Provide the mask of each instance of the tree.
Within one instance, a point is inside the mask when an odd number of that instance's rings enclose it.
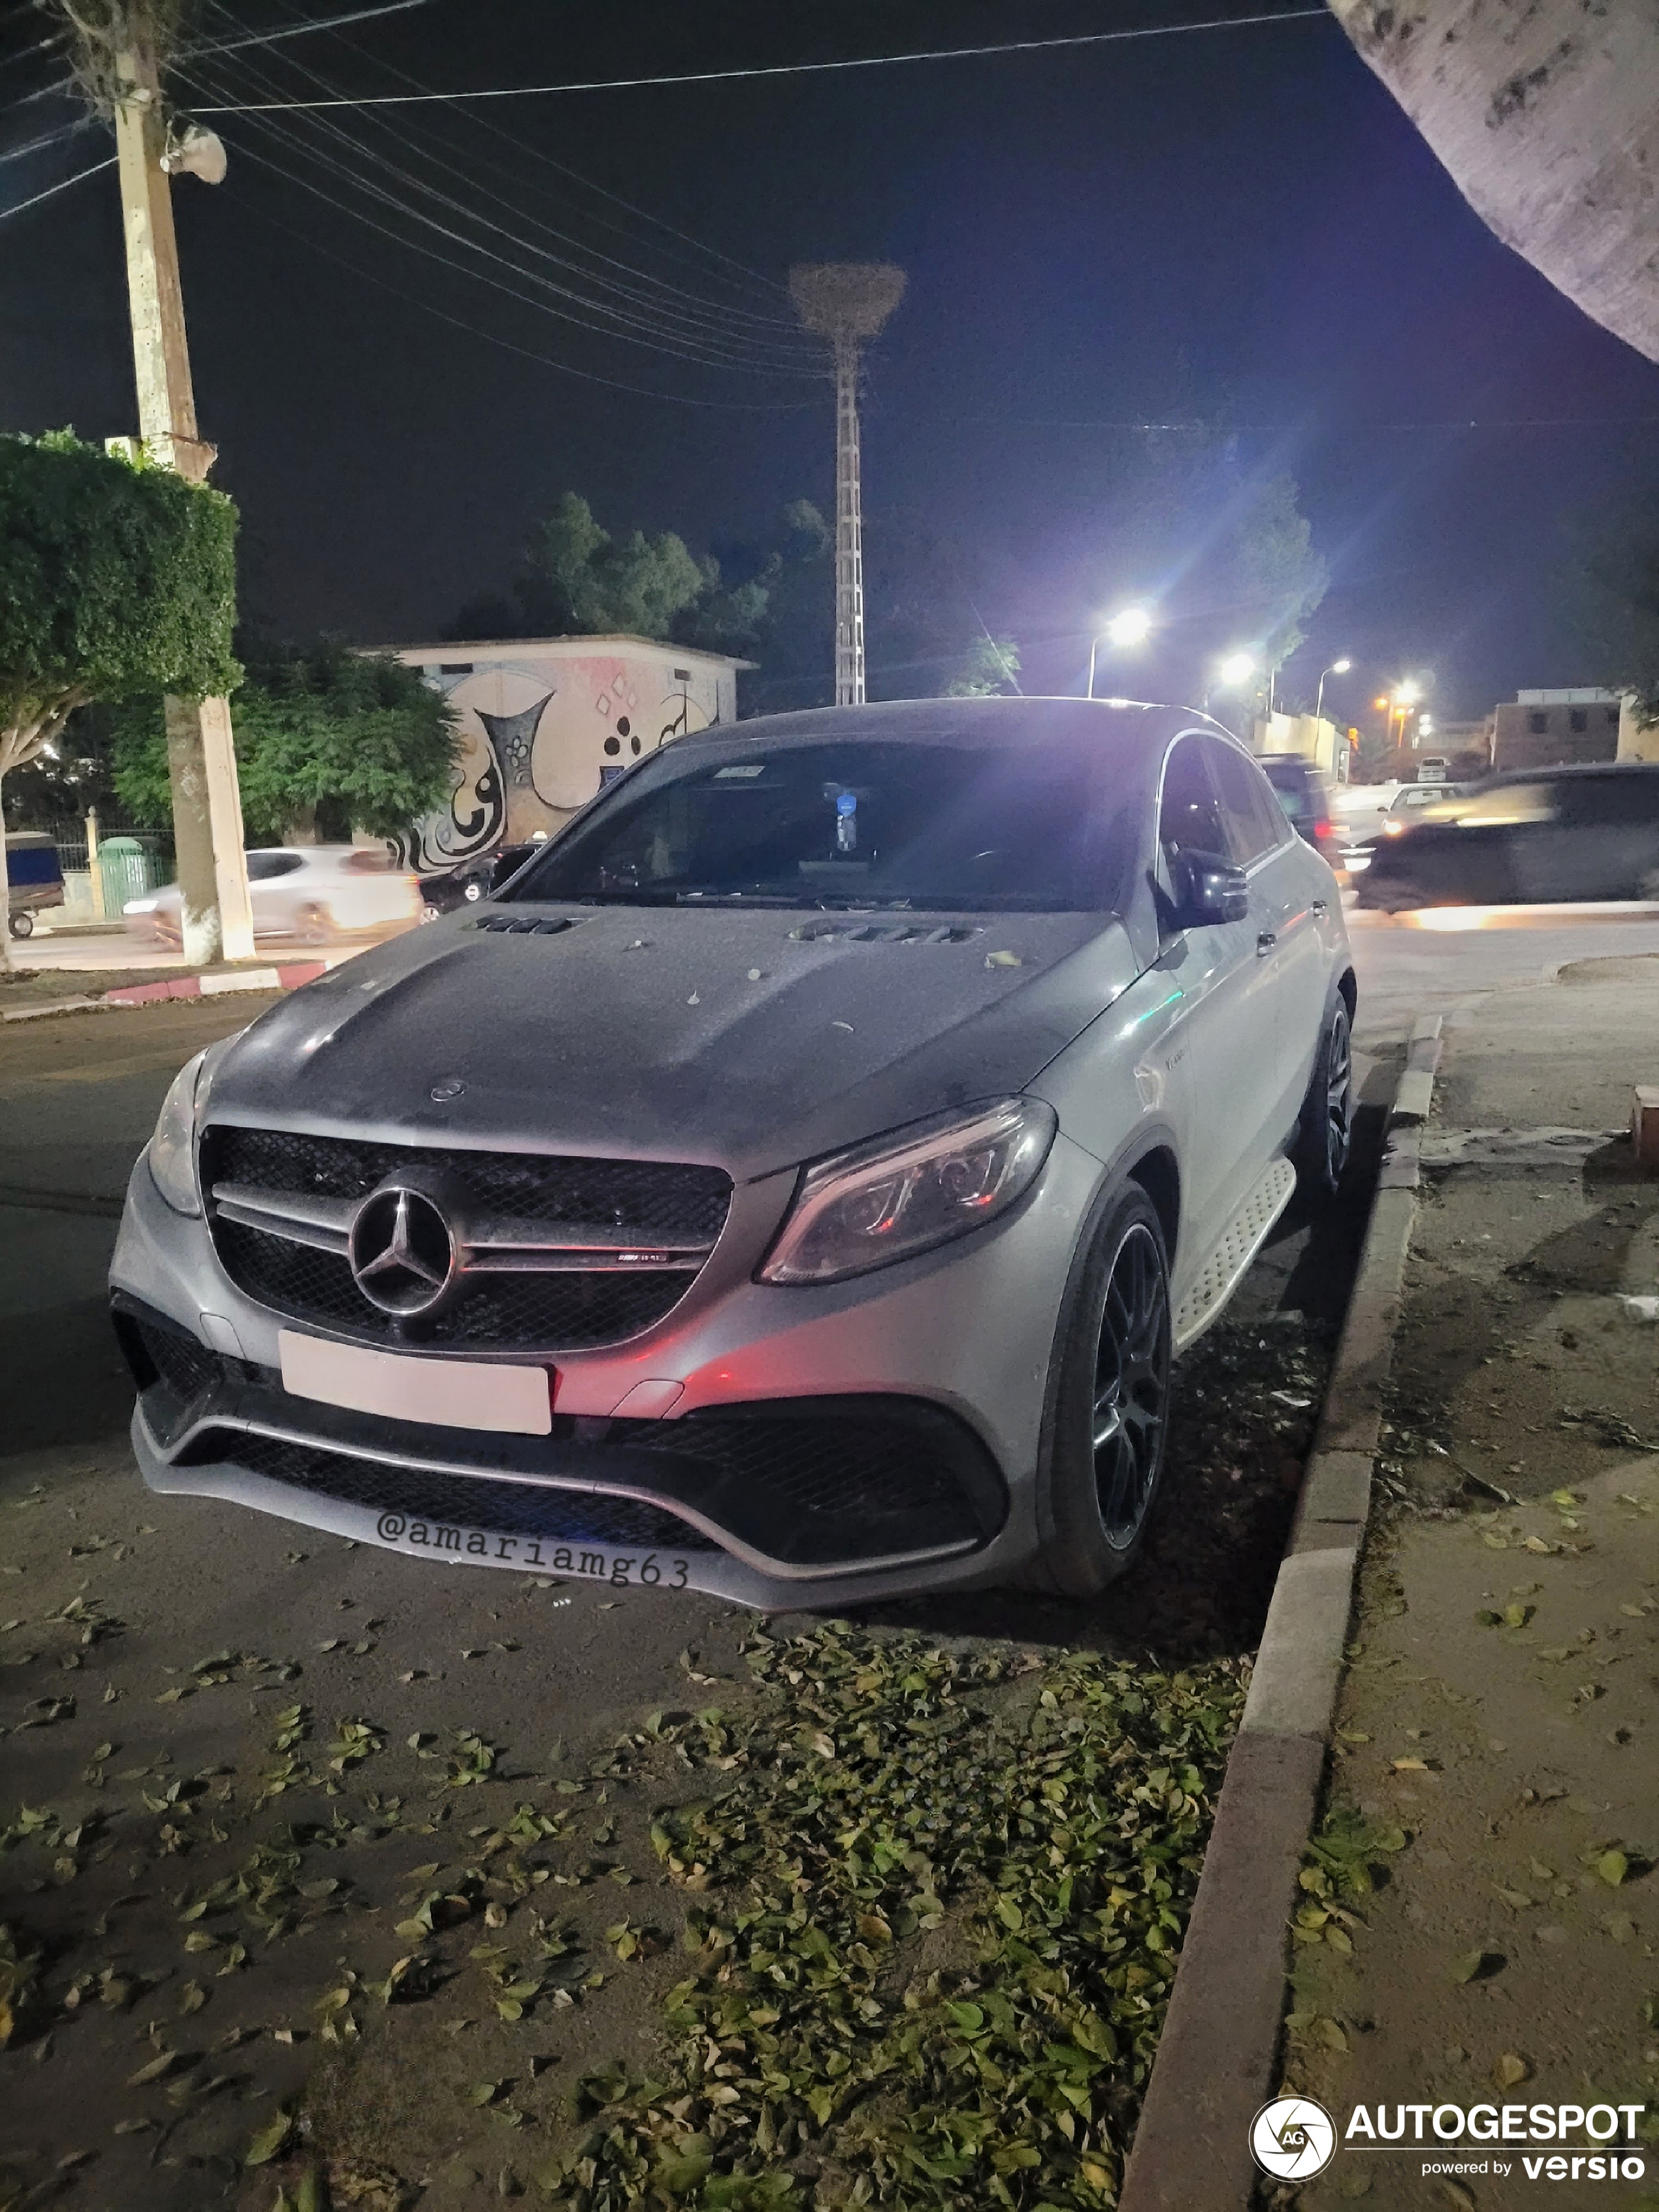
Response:
[[[1011,638],[997,639],[987,635],[973,641],[957,672],[944,686],[942,696],[948,697],[977,697],[1018,691],[1016,678],[1022,662],[1015,641]]]
[[[227,496],[155,465],[112,455],[64,431],[38,438],[0,436],[0,775],[36,757],[82,703],[164,691],[195,699],[230,690],[240,674],[232,651],[236,511]],[[9,908],[3,842],[0,837],[0,914]],[[9,933],[0,933],[0,970],[9,965]]]
[[[361,654],[335,639],[301,650],[251,653],[247,679],[234,697],[244,817],[250,837],[272,842],[319,835],[330,842],[345,842],[355,828],[375,836],[395,837],[449,795],[459,746],[459,721],[453,707],[415,671],[390,654]],[[118,720],[113,750],[115,791],[136,822],[161,825],[169,816],[166,736],[158,699],[132,703]]]
[[[1659,720],[1659,521],[1656,521],[1653,491],[1650,487],[1613,510],[1574,527],[1575,558],[1568,580],[1567,603],[1593,674],[1607,688],[1635,693],[1638,720],[1647,726]]]
[[[739,624],[757,610],[723,605],[718,562],[695,558],[680,537],[670,532],[651,536],[639,529],[616,539],[597,521],[586,498],[568,490],[530,537],[523,568],[506,595],[490,594],[466,603],[450,630],[459,637],[629,634],[665,641],[680,637],[684,624],[702,616],[706,623]]]
[[[1659,265],[1652,251],[1656,201],[1650,150],[1659,132],[1659,25],[1650,0],[1331,0],[1331,5],[1359,52],[1399,100],[1472,206],[1491,228],[1587,313],[1651,360],[1659,360]]]

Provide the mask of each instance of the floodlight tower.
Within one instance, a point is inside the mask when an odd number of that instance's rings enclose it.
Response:
[[[905,273],[891,264],[799,264],[789,271],[790,291],[804,326],[830,341],[833,348],[836,399],[836,704],[862,704],[866,696],[858,375],[861,346],[878,334],[903,295]]]

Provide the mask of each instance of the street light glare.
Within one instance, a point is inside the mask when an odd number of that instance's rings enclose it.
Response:
[[[1345,673],[1349,672],[1352,665],[1352,659],[1345,656],[1338,659],[1331,665],[1330,672],[1336,673]]]
[[[1152,626],[1152,615],[1144,606],[1133,606],[1121,610],[1108,620],[1105,633],[1111,644],[1119,647],[1132,647],[1146,642]]]
[[[1401,683],[1395,690],[1395,704],[1408,706],[1415,703],[1421,696],[1420,686],[1414,681],[1407,680]]]
[[[1247,651],[1237,651],[1227,655],[1220,663],[1219,674],[1222,681],[1227,684],[1237,685],[1245,683],[1255,670],[1255,664],[1254,656]]]

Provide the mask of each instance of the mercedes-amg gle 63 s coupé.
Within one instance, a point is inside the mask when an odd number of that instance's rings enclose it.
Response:
[[[490,1565],[797,1605],[1007,1579],[1086,1595],[1134,1560],[1161,1480],[1172,1358],[1217,1316],[1297,1182],[1316,1197],[1334,1189],[1348,1148],[1353,972],[1332,872],[1292,828],[1250,754],[1202,715],[1160,707],[1000,697],[819,710],[712,728],[666,744],[605,788],[495,892],[319,978],[182,1070],[132,1176],[111,1278],[116,1323],[138,1386],[134,1446],[152,1488],[227,1498],[434,1563]]]

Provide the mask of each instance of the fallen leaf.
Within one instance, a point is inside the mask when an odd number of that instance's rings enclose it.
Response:
[[[267,2163],[282,2151],[289,2140],[294,2124],[290,2115],[280,2111],[267,2125],[255,2135],[245,2156],[245,2165],[253,2166]]]
[[[1595,1860],[1595,1871],[1608,1886],[1617,1887],[1623,1883],[1628,1870],[1628,1861],[1625,1852],[1615,1848],[1604,1852]]]
[[[1526,2081],[1531,2073],[1530,2065],[1525,2058],[1515,2052],[1505,2052],[1500,2056],[1493,2069],[1493,2077],[1496,2086],[1501,2090],[1510,2088]]]

